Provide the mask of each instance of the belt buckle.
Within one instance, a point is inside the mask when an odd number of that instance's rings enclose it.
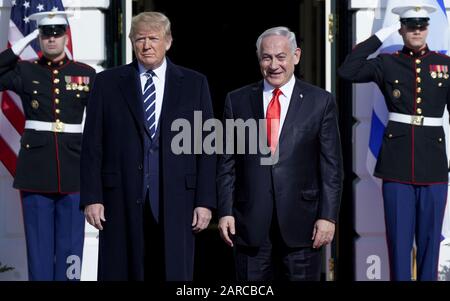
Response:
[[[64,132],[65,124],[62,122],[58,121],[53,123],[52,124],[52,130],[53,132],[57,132],[59,133]]]
[[[424,120],[424,116],[420,116],[415,115],[411,116],[411,124],[418,126],[423,126]]]

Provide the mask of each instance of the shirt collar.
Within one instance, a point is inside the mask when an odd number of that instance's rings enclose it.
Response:
[[[58,61],[54,62],[50,60],[44,56],[42,56],[37,62],[41,65],[47,66],[53,68],[57,68],[62,66],[66,64],[69,60],[65,55],[64,58]]]
[[[430,51],[428,47],[428,45],[426,45],[425,48],[419,51],[416,51],[407,47],[408,46],[404,46],[401,52],[408,56],[413,57],[415,58],[420,57],[426,54]]]
[[[157,68],[153,70],[152,70],[155,74],[157,78],[162,79],[164,80],[167,67],[167,61],[165,57],[163,60],[163,63]],[[143,76],[148,70],[139,62],[138,61],[139,72],[140,76]]]
[[[285,97],[291,98],[290,97],[292,94],[295,84],[295,77],[293,74],[290,79],[286,84],[279,88]],[[264,92],[266,93],[270,93],[272,94],[275,88],[271,85],[264,79]]]

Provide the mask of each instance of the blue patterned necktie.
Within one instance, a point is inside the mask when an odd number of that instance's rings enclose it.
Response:
[[[144,87],[143,98],[144,113],[145,121],[145,125],[149,130],[152,140],[156,133],[156,114],[155,116],[156,110],[156,92],[155,85],[153,81],[155,74],[152,70],[148,70],[145,74],[147,81]]]

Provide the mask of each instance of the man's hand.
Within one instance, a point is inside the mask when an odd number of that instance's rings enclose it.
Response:
[[[318,219],[315,224],[313,231],[312,239],[313,241],[314,239],[313,248],[319,248],[324,245],[331,243],[333,239],[335,231],[335,224],[327,220],[322,219]]]
[[[376,32],[375,34],[381,42],[383,42],[390,36],[394,33],[398,31],[401,27],[400,21],[398,21],[393,24],[387,27],[385,27]]]
[[[198,233],[207,228],[211,219],[212,215],[211,210],[207,208],[202,207],[198,207],[194,209],[192,226],[193,228],[194,233]]]
[[[103,204],[93,204],[85,207],[84,213],[86,218],[87,222],[99,230],[103,230],[103,228],[101,222],[105,222],[106,220],[104,214],[104,208]]]
[[[225,243],[231,247],[233,247],[233,242],[231,238],[230,239],[230,234],[235,236],[235,218],[232,216],[225,216],[221,218],[220,217],[218,226],[221,238],[225,241]]]
[[[30,33],[30,34],[16,42],[11,48],[15,55],[18,56],[22,53],[23,50],[27,47],[29,43],[38,37],[39,33],[39,29],[36,29],[36,30]]]

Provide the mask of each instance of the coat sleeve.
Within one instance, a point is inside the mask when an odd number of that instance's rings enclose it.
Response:
[[[219,156],[218,162],[217,173],[218,208],[217,212],[219,218],[226,216],[232,216],[233,212],[232,210],[234,198],[235,174],[235,158],[232,152],[227,154],[227,137],[234,137],[225,130],[223,140],[223,154]],[[225,102],[224,112],[222,125],[225,125],[227,119],[233,119],[233,115],[230,95],[228,95]]]
[[[19,67],[17,63],[19,58],[15,55],[11,49],[8,49],[0,53],[0,91],[10,90],[19,93],[22,91],[22,80],[20,75],[20,71]]]
[[[197,168],[196,199],[195,207],[206,207],[214,210],[217,206],[216,189],[214,178],[216,174],[216,153],[208,154],[203,150],[197,159]],[[203,121],[212,120],[214,117],[211,98],[208,83],[206,78],[204,78],[201,87],[201,98],[200,102]]]
[[[81,176],[80,199],[80,207],[83,208],[88,205],[98,203],[103,203],[101,174],[102,154],[103,113],[103,106],[102,85],[101,74],[98,74],[89,97],[86,116],[85,126],[83,136],[81,156],[81,165],[80,170]]]
[[[319,208],[319,219],[325,219],[336,223],[340,205],[343,177],[343,168],[340,137],[339,132],[336,105],[334,98],[331,94],[328,94],[327,104],[325,110],[322,121],[319,135],[320,147],[320,162],[321,186],[321,192]]]
[[[347,56],[343,64],[338,68],[338,74],[341,78],[357,83],[362,83],[374,81],[376,83],[380,85],[383,81],[383,71],[381,57],[379,56],[372,59],[367,58],[378,49],[383,44],[375,35],[355,46],[351,53]]]

